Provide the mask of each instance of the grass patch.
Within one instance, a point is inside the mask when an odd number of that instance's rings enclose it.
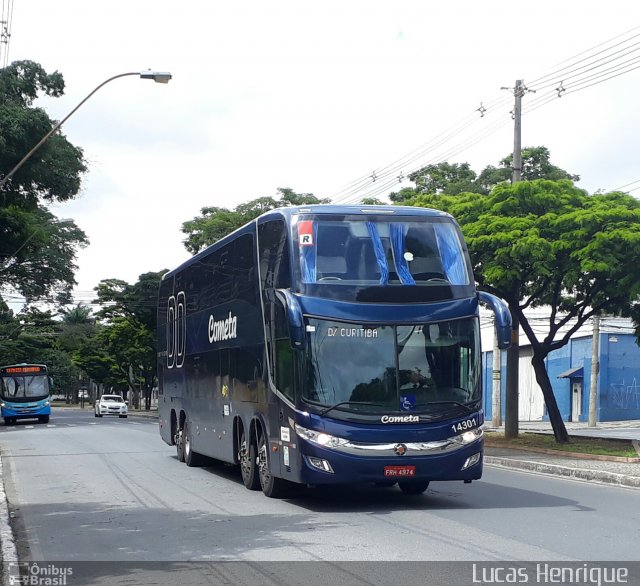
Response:
[[[492,432],[485,432],[485,442],[488,447],[535,448],[541,448],[565,452],[574,452],[595,455],[602,455],[626,457],[639,457],[630,440],[625,440],[583,437],[579,436],[570,436],[570,444],[558,444],[552,434],[526,433],[521,433],[518,438],[507,440],[502,433]]]

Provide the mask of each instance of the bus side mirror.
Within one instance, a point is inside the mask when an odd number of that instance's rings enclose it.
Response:
[[[504,350],[510,347],[512,339],[512,324],[511,315],[508,306],[503,300],[496,296],[486,292],[477,292],[478,299],[491,307],[495,315],[495,320],[497,340],[499,349]]]
[[[293,294],[287,290],[277,290],[276,294],[283,303],[288,318],[291,341],[293,348],[301,349],[303,345],[304,339],[303,317],[301,308],[297,300]]]
[[[55,387],[53,377],[49,376],[48,377],[48,378],[50,390],[53,390]]]

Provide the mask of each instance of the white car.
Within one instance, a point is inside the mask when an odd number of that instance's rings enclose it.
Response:
[[[117,415],[121,418],[126,418],[128,414],[128,406],[122,396],[118,395],[103,395],[95,402],[95,417],[101,417],[104,415]]]

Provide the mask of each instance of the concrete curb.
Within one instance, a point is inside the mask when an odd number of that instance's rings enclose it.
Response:
[[[9,517],[8,503],[4,487],[4,472],[2,464],[2,459],[0,456],[0,550],[2,570],[2,584],[9,584],[9,565],[18,562],[18,558],[17,551],[12,530],[9,524],[10,515]]]
[[[506,457],[489,456],[485,455],[484,462],[488,465],[504,468],[516,469],[538,473],[562,476],[562,477],[585,481],[592,481],[626,487],[633,488],[640,488],[640,477],[626,475],[612,472],[596,470],[572,468],[558,465],[525,460],[519,460]]]

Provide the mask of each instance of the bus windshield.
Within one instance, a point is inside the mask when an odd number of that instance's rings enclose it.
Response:
[[[3,399],[10,400],[31,400],[45,397],[49,395],[49,385],[47,376],[39,375],[27,376],[23,375],[5,376],[0,379],[0,395]]]
[[[471,281],[463,246],[457,227],[448,217],[440,216],[405,219],[401,217],[300,215],[296,223],[298,254],[302,284],[334,284],[370,286],[442,284],[464,286],[470,285]]]
[[[307,327],[306,370],[302,399],[321,408],[334,407],[338,410],[370,413],[407,412],[434,413],[478,401],[480,397],[479,327],[476,317],[428,324],[372,327],[318,319],[308,319]]]

